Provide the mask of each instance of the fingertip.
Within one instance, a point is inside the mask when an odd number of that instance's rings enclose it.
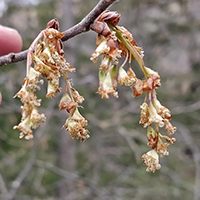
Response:
[[[12,52],[15,53],[17,53],[21,51],[23,42],[21,37],[17,30],[3,26],[0,25],[0,56],[8,54]]]

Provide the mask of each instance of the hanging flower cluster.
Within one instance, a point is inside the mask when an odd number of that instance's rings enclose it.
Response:
[[[169,154],[167,150],[168,145],[175,142],[175,138],[170,138],[169,136],[173,135],[176,129],[169,121],[171,118],[171,112],[158,101],[155,90],[160,86],[160,77],[158,73],[147,67],[145,67],[143,59],[144,53],[143,49],[137,45],[130,32],[123,27],[117,25],[121,16],[116,12],[106,11],[99,16],[90,27],[93,30],[98,33],[96,44],[97,48],[90,58],[93,62],[97,61],[98,57],[102,55],[101,63],[99,69],[99,87],[97,93],[99,93],[102,98],[109,98],[109,94],[118,98],[117,85],[123,85],[131,87],[133,91],[133,97],[136,97],[146,92],[144,102],[141,106],[141,115],[139,124],[146,128],[147,128],[147,134],[148,144],[151,148],[151,150],[142,156],[144,163],[147,167],[146,171],[150,171],[154,172],[162,167],[159,163],[159,156],[162,157]],[[131,67],[131,61],[136,60],[140,67],[145,77],[145,81],[138,78]],[[125,57],[125,61],[121,66],[117,67],[119,58]],[[164,127],[169,135],[162,135],[158,129]],[[128,61],[129,63],[129,67],[127,71],[123,68]]]
[[[76,70],[66,62],[63,56],[64,53],[61,39],[65,34],[58,31],[59,27],[58,21],[55,19],[49,22],[46,29],[40,32],[40,33],[30,46],[28,50],[27,59],[27,66],[26,77],[24,80],[23,85],[21,89],[15,96],[20,98],[22,103],[24,104],[22,107],[22,115],[21,122],[13,128],[21,130],[20,137],[21,138],[25,136],[25,139],[29,139],[33,138],[33,133],[32,129],[36,129],[46,119],[44,114],[39,114],[37,107],[41,106],[41,99],[37,99],[36,93],[36,89],[40,89],[37,83],[43,83],[43,80],[39,80],[40,77],[46,77],[48,84],[47,92],[46,97],[52,98],[55,97],[56,93],[61,92],[61,88],[59,87],[59,83],[60,77],[64,77],[66,84],[65,90],[59,106],[60,110],[66,109],[66,110],[70,115],[63,127],[68,130],[72,138],[76,138],[83,141],[89,138],[88,131],[84,128],[87,124],[87,120],[80,114],[78,110],[79,104],[83,102],[84,98],[73,88],[72,88],[68,78],[68,73]],[[34,63],[34,67],[32,67],[32,62]]]
[[[99,69],[99,87],[97,92],[103,98],[107,98],[111,95],[118,98],[117,86],[120,85],[131,87],[133,92],[133,98],[145,93],[144,103],[140,106],[141,114],[139,124],[147,129],[148,146],[152,149],[142,156],[144,163],[147,167],[146,171],[150,171],[154,172],[162,167],[159,162],[159,158],[169,154],[167,147],[175,142],[175,138],[170,138],[177,129],[170,123],[171,117],[170,111],[159,102],[155,91],[160,85],[160,77],[158,73],[145,66],[143,60],[144,52],[142,48],[138,47],[132,35],[128,30],[121,26],[117,26],[120,16],[117,12],[106,11],[99,16],[90,26],[91,29],[98,33],[96,44],[97,48],[90,58],[95,63],[101,55],[102,57]],[[20,98],[23,104],[22,109],[22,115],[21,122],[13,128],[21,130],[20,138],[25,137],[25,139],[29,139],[33,138],[33,129],[37,128],[46,119],[44,114],[39,114],[38,108],[41,104],[41,99],[37,99],[36,90],[41,88],[37,85],[44,83],[39,77],[46,77],[48,84],[46,97],[51,98],[55,97],[56,93],[60,93],[62,89],[59,85],[60,78],[64,77],[66,85],[61,99],[59,105],[59,110],[65,110],[70,114],[63,126],[70,134],[72,138],[76,138],[84,141],[89,138],[88,130],[84,128],[87,124],[87,120],[81,115],[78,109],[84,98],[73,88],[67,74],[76,70],[66,62],[63,56],[64,53],[61,39],[65,34],[58,31],[59,27],[58,22],[55,18],[49,22],[46,29],[42,31],[33,42],[28,50],[27,59],[27,72],[21,90],[14,96]],[[132,63],[133,59],[137,61],[145,77],[144,80],[138,78],[132,68]],[[162,135],[159,130],[164,126],[168,135]],[[118,60],[124,56],[124,63],[118,66]],[[129,67],[127,71],[124,67],[128,61]]]

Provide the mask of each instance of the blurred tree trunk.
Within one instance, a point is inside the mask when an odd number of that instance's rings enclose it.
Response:
[[[65,170],[70,171],[74,171],[75,166],[74,149],[74,145],[70,136],[66,130],[62,129],[58,135],[58,163],[59,167]],[[74,17],[72,12],[72,8],[73,0],[57,0],[57,4],[56,15],[59,21],[60,25],[60,30],[61,32],[71,27],[74,23]],[[60,199],[66,199],[68,195],[74,186],[73,182],[69,180],[64,179],[60,182],[59,186],[58,191]],[[63,43],[64,47],[65,55],[66,60],[72,65],[74,64],[75,56],[74,52],[73,51],[73,45],[74,39],[72,42],[70,41]]]

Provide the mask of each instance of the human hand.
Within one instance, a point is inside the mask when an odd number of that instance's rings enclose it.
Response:
[[[20,52],[22,48],[22,39],[19,33],[14,29],[10,28],[0,25],[0,56],[2,56],[11,53],[11,52],[16,53]]]

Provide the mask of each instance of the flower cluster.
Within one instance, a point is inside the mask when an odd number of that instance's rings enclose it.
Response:
[[[117,84],[131,87],[133,91],[133,97],[136,97],[146,92],[146,96],[144,102],[141,106],[141,115],[139,124],[146,128],[147,128],[147,133],[148,145],[153,149],[142,156],[142,158],[147,166],[147,171],[154,171],[160,169],[159,158],[169,154],[167,150],[168,145],[175,142],[175,138],[169,138],[177,129],[169,121],[171,118],[171,112],[157,100],[155,89],[160,88],[160,77],[158,73],[145,66],[143,60],[144,52],[142,48],[138,47],[130,32],[122,26],[117,26],[120,18],[119,14],[115,12],[106,11],[99,16],[90,27],[93,30],[98,33],[98,35],[96,43],[97,47],[90,59],[94,62],[96,62],[99,56],[102,55],[102,60],[99,69],[99,85],[98,92],[102,98],[109,98],[109,94],[118,97]],[[145,77],[145,80],[139,79],[131,67],[131,61],[136,59]],[[163,135],[159,132],[159,127],[165,127],[166,130],[169,136]],[[121,66],[117,67],[119,58],[125,57],[124,63]],[[127,71],[124,68],[125,64],[129,61],[129,67]],[[164,139],[166,143],[163,142]]]
[[[79,104],[83,102],[84,100],[83,96],[80,95],[71,85],[69,81],[68,80],[66,86],[67,90],[65,93],[64,93],[59,105],[59,109],[62,110],[66,109],[67,112],[71,114],[70,115],[68,119],[66,121],[63,127],[64,128],[69,131],[70,134],[72,138],[76,138],[82,140],[80,141],[84,141],[86,140],[90,137],[87,130],[83,127],[87,126],[87,120],[80,114],[78,110]]]
[[[38,127],[46,119],[44,114],[39,114],[37,108],[41,103],[41,99],[37,99],[37,97],[35,93],[36,89],[39,89],[38,82],[42,83],[42,81],[38,81],[40,73],[35,70],[32,68],[30,68],[29,72],[23,82],[23,85],[21,89],[15,96],[21,98],[21,102],[25,105],[21,107],[22,109],[22,115],[21,122],[16,126],[14,126],[14,129],[18,129],[22,132],[20,134],[20,138],[21,138],[25,136],[25,139],[29,139],[33,138],[32,128],[33,129],[34,129]]]
[[[47,92],[46,97],[53,98],[57,93],[61,91],[61,87],[59,85],[59,79],[63,76],[66,82],[66,87],[64,92],[63,97],[59,106],[60,109],[65,109],[71,114],[63,127],[70,132],[71,136],[83,140],[87,139],[89,136],[86,131],[83,127],[87,125],[87,121],[82,117],[78,111],[78,103],[82,103],[83,99],[78,93],[69,83],[68,77],[68,73],[76,70],[66,62],[63,56],[64,54],[61,38],[64,36],[64,33],[59,32],[58,29],[59,28],[58,21],[55,19],[49,22],[46,29],[42,31],[38,36],[33,42],[28,50],[27,59],[27,73],[25,78],[21,89],[15,96],[19,97],[24,105],[22,108],[22,116],[21,121],[18,126],[14,126],[14,129],[18,129],[21,131],[20,136],[21,137],[25,136],[25,139],[29,139],[33,138],[33,134],[32,130],[38,127],[41,123],[45,121],[45,114],[39,114],[37,108],[41,103],[41,99],[38,100],[35,93],[36,89],[39,89],[38,82],[42,83],[44,81],[38,79],[41,77],[46,77],[48,84]],[[69,96],[66,101],[67,91],[69,91],[71,95],[71,99]],[[32,67],[32,62],[34,63],[34,67]]]

